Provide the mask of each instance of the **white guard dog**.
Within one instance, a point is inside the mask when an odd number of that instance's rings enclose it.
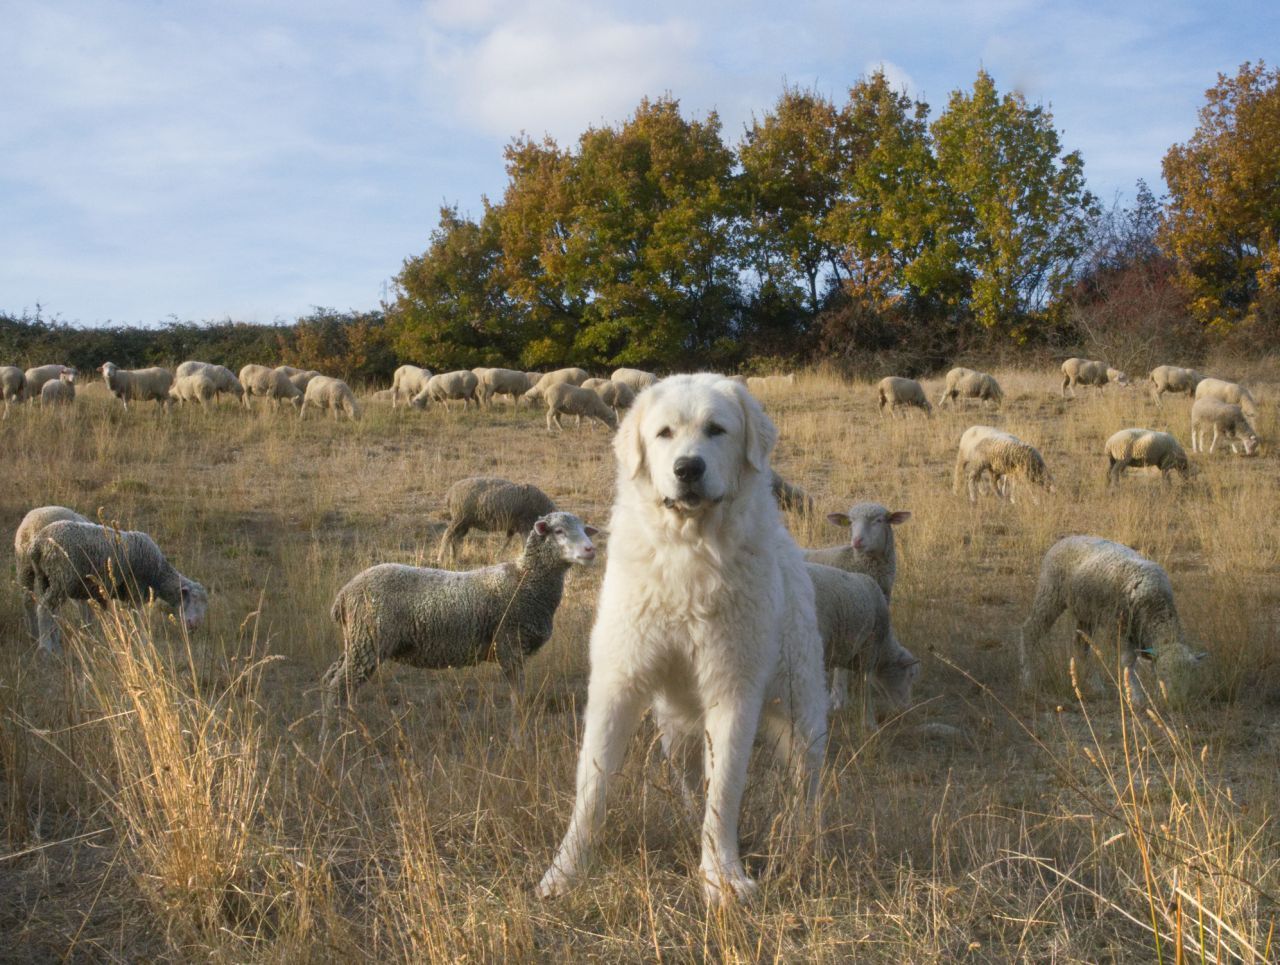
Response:
[[[784,527],[772,494],[769,459],[778,431],[745,386],[714,374],[671,376],[639,395],[615,437],[618,478],[610,529],[609,556],[590,644],[590,679],[574,807],[568,831],[537,892],[545,898],[563,893],[580,871],[604,818],[606,782],[619,766],[646,709],[651,709],[667,755],[681,777],[687,802],[705,787],[701,867],[708,902],[750,898],[756,887],[742,866],[737,833],[750,752],[757,733],[796,767],[816,817],[819,771],[825,751],[828,707],[812,585],[800,551]]]

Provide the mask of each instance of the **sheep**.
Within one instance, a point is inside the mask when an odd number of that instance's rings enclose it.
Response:
[[[900,713],[909,707],[915,679],[919,673],[919,661],[899,643],[893,630],[887,600],[874,578],[862,573],[852,573],[830,566],[809,562],[806,566],[815,591],[815,607],[819,631],[823,644],[825,666],[831,671],[830,708],[834,712],[843,708],[848,696],[850,672],[857,672],[864,683],[871,681],[888,700],[894,712]],[[864,693],[865,721],[868,730],[875,730],[877,725],[870,695]]]
[[[433,373],[429,369],[407,364],[398,367],[393,374],[393,383],[390,397],[393,408],[398,406],[401,393],[406,396],[406,402],[411,401],[415,396],[424,391]]]
[[[877,385],[880,414],[883,418],[886,405],[888,404],[891,414],[897,415],[898,406],[915,407],[922,409],[928,417],[932,417],[932,406],[927,399],[923,387],[918,381],[907,378],[890,376],[882,379]]]
[[[4,418],[8,417],[10,404],[15,402],[20,403],[24,400],[26,380],[24,371],[14,366],[0,366],[0,395],[3,399],[4,407]]]
[[[548,496],[533,484],[519,484],[496,477],[470,477],[455,482],[447,491],[445,499],[450,522],[442,537],[437,556],[438,565],[456,559],[458,545],[469,530],[505,533],[504,550],[514,536],[527,533],[538,518],[557,511],[555,505]]]
[[[807,562],[831,566],[849,572],[866,574],[874,580],[887,600],[891,601],[896,574],[896,549],[893,527],[908,521],[913,513],[904,510],[892,511],[879,503],[864,502],[852,505],[847,513],[832,513],[827,516],[828,522],[850,529],[849,542],[838,546],[802,550]]]
[[[583,382],[581,387],[596,392],[605,403],[612,408],[616,417],[620,420],[622,411],[630,408],[634,402],[635,394],[629,384],[608,379],[588,379]]]
[[[1191,414],[1191,436],[1193,452],[1205,452],[1204,435],[1210,426],[1213,430],[1213,438],[1206,451],[1210,454],[1214,452],[1220,435],[1228,440],[1233,454],[1237,452],[1237,441],[1241,442],[1245,456],[1253,456],[1259,445],[1259,437],[1246,418],[1240,406],[1221,402],[1215,398],[1199,398],[1193,403]]]
[[[322,374],[314,370],[305,370],[303,371],[295,371],[288,374],[288,378],[304,395],[304,403],[305,401],[305,393],[311,382]]]
[[[1019,654],[1022,687],[1028,691],[1034,684],[1027,644],[1039,645],[1063,611],[1068,609],[1077,623],[1071,664],[1073,679],[1080,685],[1091,641],[1102,643],[1098,635],[1116,636],[1124,687],[1136,708],[1145,705],[1145,696],[1135,668],[1139,655],[1153,659],[1171,697],[1186,697],[1194,670],[1208,655],[1191,651],[1175,607],[1172,586],[1164,569],[1127,546],[1094,536],[1076,535],[1062,538],[1044,555],[1032,608],[1020,631]]]
[[[1197,386],[1205,377],[1196,370],[1167,365],[1162,365],[1153,369],[1148,376],[1153,386],[1153,394],[1158,406],[1162,407],[1162,396],[1165,392],[1194,394]]]
[[[175,379],[173,386],[169,391],[172,399],[179,402],[199,402],[203,407],[215,402],[217,389],[211,373],[209,369],[197,369]]]
[[[580,426],[582,415],[597,420],[612,429],[617,429],[618,419],[614,409],[610,408],[596,392],[566,383],[560,383],[550,387],[544,394],[548,406],[546,420],[548,432],[553,432],[552,424],[562,431],[561,415],[575,415],[576,424]]]
[[[943,393],[938,403],[939,407],[949,400],[954,408],[958,399],[975,399],[992,402],[997,410],[1003,399],[1003,392],[997,381],[991,375],[960,367],[951,369],[946,376]]]
[[[262,365],[250,364],[243,367],[239,373],[239,380],[244,389],[243,402],[246,408],[251,408],[251,398],[256,396],[270,400],[272,407],[278,409],[281,400],[286,400],[296,407],[300,407],[303,400],[303,393],[290,381],[286,366],[274,369]]]
[[[1105,362],[1074,357],[1063,361],[1061,368],[1063,379],[1061,390],[1063,399],[1067,398],[1067,388],[1071,388],[1074,397],[1076,385],[1095,386],[1101,389],[1110,381],[1110,372],[1115,370],[1108,368]]]
[[[443,669],[497,661],[509,681],[513,711],[518,709],[525,659],[537,652],[551,636],[567,570],[574,565],[589,565],[595,560],[594,529],[569,512],[553,512],[534,520],[522,553],[516,560],[463,572],[389,564],[376,565],[361,572],[340,589],[330,610],[343,635],[343,654],[324,674],[323,732],[328,733],[330,720],[344,696],[350,709],[355,690],[372,675],[381,661],[391,659],[428,669]]]
[[[58,521],[91,522],[88,518],[67,507],[48,505],[31,510],[24,516],[15,533],[14,552],[17,583],[23,587],[33,586],[32,564],[30,558],[30,551],[37,535],[45,526]],[[38,608],[36,596],[25,593],[24,609],[28,631],[33,640],[39,636]],[[88,615],[85,606],[81,604],[82,619],[87,623]]]
[[[327,408],[331,413],[334,420],[337,421],[339,411],[345,412],[352,421],[358,419],[360,414],[358,405],[352,391],[344,381],[332,377],[316,375],[307,382],[302,405],[299,409],[299,419],[304,418],[308,407],[318,408],[322,411]]]
[[[658,377],[653,373],[638,369],[622,367],[615,370],[610,377],[611,381],[625,384],[629,386],[633,393],[637,395],[658,382]]]
[[[750,391],[754,394],[758,394],[763,391],[768,392],[780,390],[795,385],[795,374],[783,375],[770,375],[762,377],[749,377],[745,379],[745,383]]]
[[[1124,387],[1130,387],[1131,383],[1127,374],[1123,371],[1109,366],[1106,370],[1107,377],[1109,382]]]
[[[1015,479],[1020,477],[1026,483],[1033,483],[1055,493],[1056,487],[1040,453],[1032,446],[1011,435],[988,426],[973,426],[966,430],[960,440],[953,480],[953,492],[959,493],[962,480],[967,479],[970,503],[976,503],[978,486],[984,473],[991,473],[997,495],[1015,504],[1013,493]]]
[[[1106,441],[1105,448],[1109,461],[1107,474],[1109,487],[1118,483],[1125,470],[1131,466],[1159,468],[1163,481],[1168,485],[1172,471],[1181,472],[1184,481],[1188,480],[1191,470],[1186,453],[1174,436],[1168,433],[1142,428],[1129,428],[1117,431]]]
[[[241,383],[234,373],[226,367],[221,365],[211,365],[205,370],[214,382],[216,398],[220,400],[222,394],[227,393],[239,400],[244,399],[244,389]]]
[[[60,633],[52,616],[66,600],[94,600],[104,604],[113,599],[135,605],[144,605],[152,594],[170,606],[189,632],[198,628],[205,618],[208,600],[205,588],[177,571],[146,532],[117,530],[86,521],[60,520],[43,527],[37,534],[27,555],[30,563],[24,588],[36,595],[41,651],[49,655],[60,651]]]
[[[588,377],[588,373],[581,368],[571,367],[549,372],[539,378],[525,394],[524,398],[531,403],[545,400],[545,395],[554,385],[565,384],[580,386]]]
[[[813,500],[804,489],[789,482],[775,470],[771,470],[771,491],[779,507],[785,511],[792,511],[800,513],[810,513],[813,509]]]
[[[129,401],[157,401],[162,411],[167,412],[172,400],[169,393],[174,381],[173,374],[165,368],[155,367],[137,370],[122,370],[109,361],[101,366],[100,370],[111,393],[121,401],[123,407],[127,411]]]
[[[450,372],[433,375],[428,381],[426,386],[411,400],[411,404],[418,408],[425,408],[429,402],[438,402],[444,405],[447,411],[449,400],[462,400],[464,410],[470,402],[479,405],[476,395],[478,380],[474,373],[466,370],[458,370]]]
[[[1257,405],[1249,390],[1239,384],[1215,378],[1204,378],[1196,385],[1193,399],[1212,398],[1221,402],[1239,406],[1247,418],[1255,421],[1258,416]]]
[[[60,378],[46,382],[42,387],[40,398],[42,407],[55,406],[65,406],[73,404],[76,396],[76,391],[72,377],[64,373]]]
[[[64,375],[69,375],[73,382],[78,376],[77,370],[73,367],[57,364],[50,364],[27,369],[24,374],[26,399],[33,401],[39,397],[42,387],[46,382],[60,378]]]
[[[479,377],[478,393],[481,404],[492,405],[493,397],[498,395],[509,396],[518,408],[522,396],[532,387],[528,374],[520,371],[503,368],[489,368],[484,370],[484,375]]]
[[[373,402],[380,403],[391,402],[394,408],[396,398],[394,389],[384,389],[375,391],[371,394],[370,399]]]

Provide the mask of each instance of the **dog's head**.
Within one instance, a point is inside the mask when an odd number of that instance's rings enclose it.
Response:
[[[777,430],[756,399],[741,384],[712,374],[670,376],[639,395],[620,426],[614,442],[621,480],[629,481],[668,510],[686,518],[699,515],[738,493],[746,474],[768,474],[769,457],[777,438]]]

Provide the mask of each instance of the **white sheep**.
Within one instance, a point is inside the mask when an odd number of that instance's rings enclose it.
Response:
[[[1172,471],[1181,473],[1184,481],[1188,479],[1191,471],[1186,453],[1174,436],[1168,433],[1142,428],[1126,428],[1118,431],[1106,440],[1105,451],[1108,457],[1108,487],[1118,482],[1126,469],[1130,467],[1154,467],[1159,469],[1164,482],[1169,484]]]
[[[188,373],[177,377],[170,391],[170,397],[179,402],[199,402],[203,407],[211,404],[216,400],[217,388],[212,375],[209,369],[201,368],[187,371]]]
[[[556,511],[555,503],[541,490],[532,484],[520,484],[496,477],[470,477],[455,482],[446,493],[445,502],[450,521],[442,537],[437,555],[437,562],[443,564],[456,558],[458,545],[468,532],[473,529],[483,532],[505,533],[504,551],[513,537],[527,533],[538,518]]]
[[[398,406],[401,394],[405,395],[405,401],[409,402],[416,396],[424,391],[433,373],[428,369],[413,365],[406,364],[398,367],[393,374],[393,383],[390,397],[393,408]]]
[[[1020,632],[1019,651],[1022,686],[1028,690],[1035,684],[1027,645],[1039,645],[1061,614],[1068,609],[1076,623],[1071,673],[1079,686],[1085,682],[1083,661],[1088,657],[1091,641],[1102,646],[1117,640],[1121,675],[1131,702],[1140,708],[1146,700],[1135,666],[1139,655],[1153,659],[1171,697],[1186,697],[1194,671],[1207,655],[1190,649],[1176,610],[1172,586],[1163,568],[1124,545],[1093,536],[1067,536],[1050,548],[1042,561],[1034,602]]]
[[[1056,487],[1040,453],[1032,446],[1010,434],[988,426],[973,426],[966,430],[960,440],[953,478],[953,492],[959,493],[962,481],[967,480],[970,503],[976,503],[978,488],[984,474],[990,473],[997,494],[1014,504],[1014,484],[1016,479],[1045,488],[1050,493],[1056,492]]]
[[[921,408],[927,416],[932,416],[932,406],[927,399],[923,386],[917,381],[909,378],[889,376],[882,379],[877,385],[878,402],[880,415],[884,416],[886,405],[895,416],[899,406]]]
[[[547,405],[546,423],[548,432],[553,432],[552,425],[562,431],[561,415],[572,415],[576,417],[576,424],[580,426],[582,416],[597,420],[612,429],[617,429],[618,419],[614,409],[610,408],[596,392],[566,383],[559,383],[546,390],[544,395]]]
[[[545,401],[545,393],[556,385],[567,384],[580,387],[589,377],[585,370],[575,367],[571,367],[551,371],[541,376],[524,395],[524,399],[532,404],[539,401]]]
[[[919,661],[899,643],[893,631],[887,599],[873,578],[863,573],[851,573],[834,567],[810,562],[806,567],[814,587],[816,615],[827,669],[831,672],[830,710],[842,710],[848,697],[850,675],[854,674],[864,684],[865,721],[868,730],[875,730],[877,723],[870,694],[865,689],[868,681],[887,699],[893,712],[900,713],[910,706],[913,686],[919,671]]]
[[[322,412],[328,409],[336,422],[339,411],[345,412],[351,420],[359,419],[360,411],[353,392],[345,382],[336,378],[317,375],[308,380],[304,394],[303,402],[299,410],[299,419],[304,418],[308,408],[316,408]]]
[[[1195,400],[1191,412],[1191,439],[1193,452],[1205,452],[1204,436],[1210,427],[1213,431],[1213,437],[1207,449],[1207,453],[1213,453],[1220,436],[1227,439],[1233,454],[1237,453],[1237,441],[1242,445],[1245,456],[1253,456],[1257,450],[1261,440],[1245,416],[1240,406],[1222,402],[1214,398],[1205,397]]]
[[[831,566],[849,572],[866,574],[875,580],[886,600],[891,600],[896,574],[896,548],[893,527],[910,520],[912,513],[904,510],[892,511],[876,502],[863,502],[851,506],[847,513],[830,513],[827,517],[828,521],[838,526],[849,528],[849,542],[837,546],[803,550],[807,562]]]
[[[40,649],[49,655],[60,651],[60,633],[53,616],[65,600],[94,601],[104,604],[114,600],[142,606],[153,596],[167,604],[191,632],[202,623],[208,606],[206,589],[177,571],[146,532],[122,531],[85,521],[61,520],[40,528],[27,554],[30,564],[24,588],[33,593],[38,603]]]
[[[424,408],[431,402],[438,402],[448,410],[450,400],[462,400],[464,411],[469,404],[480,405],[476,395],[478,380],[473,372],[466,370],[458,370],[434,375],[428,381],[426,387],[410,401],[416,408]]]
[[[622,367],[615,370],[610,377],[611,381],[625,384],[629,386],[633,393],[637,395],[658,382],[658,377],[654,373],[638,369]]]
[[[629,384],[608,379],[600,379],[595,378],[585,380],[580,387],[596,392],[604,403],[612,408],[616,418],[621,419],[623,411],[630,408],[635,398],[635,393]]]
[[[1132,386],[1127,374],[1123,371],[1109,366],[1106,371],[1107,377],[1109,382],[1126,388]]]
[[[240,369],[239,380],[244,389],[243,404],[251,409],[251,398],[258,397],[269,400],[273,408],[279,408],[280,400],[285,400],[296,407],[301,407],[303,394],[289,379],[287,367],[271,368],[263,365],[249,364]]]
[[[121,370],[111,362],[107,362],[102,365],[100,370],[112,395],[120,400],[126,412],[130,401],[154,401],[158,403],[162,411],[167,412],[172,400],[169,393],[174,381],[173,374],[165,368],[157,367],[135,370]]]
[[[64,373],[60,378],[46,382],[42,387],[40,398],[42,407],[59,406],[66,406],[74,404],[76,393],[73,377]]]
[[[308,387],[313,380],[322,375],[317,370],[304,370],[294,372],[288,375],[289,380],[303,393],[305,403],[305,394]]]
[[[484,370],[483,376],[479,377],[478,394],[482,404],[491,405],[494,396],[509,396],[517,407],[532,385],[526,372],[503,368],[489,368]]]
[[[8,416],[11,403],[21,403],[25,395],[25,374],[23,370],[14,366],[0,366],[0,395],[3,399],[4,407],[4,418]]]
[[[1061,368],[1063,379],[1061,391],[1063,399],[1067,397],[1067,390],[1070,386],[1073,396],[1077,385],[1094,386],[1101,389],[1111,380],[1109,373],[1117,370],[1109,369],[1105,362],[1074,357],[1063,361]]]
[[[516,560],[472,571],[460,572],[383,563],[360,572],[338,592],[330,612],[343,634],[343,654],[324,674],[323,731],[328,734],[331,718],[343,697],[349,708],[356,689],[386,660],[399,660],[420,668],[445,669],[496,661],[510,682],[513,710],[518,707],[525,661],[552,636],[554,616],[562,598],[564,579],[569,566],[591,564],[596,557],[592,538],[598,531],[572,514],[557,511],[538,518],[531,527],[521,556]]]
[[[385,403],[389,402],[395,405],[395,391],[392,389],[381,389],[373,392],[370,396],[370,401],[378,403]]]
[[[1248,419],[1256,420],[1258,416],[1257,404],[1248,389],[1236,383],[1214,378],[1204,378],[1195,386],[1194,399],[1212,398],[1225,403],[1239,406]]]
[[[950,370],[945,379],[943,393],[938,403],[939,407],[950,400],[954,409],[957,399],[974,399],[991,402],[998,409],[1003,399],[1003,392],[997,381],[991,375],[962,367],[957,367]]]
[[[1193,395],[1200,381],[1204,379],[1203,375],[1192,369],[1166,365],[1162,365],[1153,369],[1148,376],[1153,386],[1154,397],[1158,405],[1162,407],[1162,395],[1167,392],[1172,393],[1185,393]]]
[[[24,516],[15,533],[14,542],[15,567],[17,583],[24,588],[33,587],[34,579],[30,554],[30,550],[40,530],[56,521],[91,522],[88,518],[67,507],[50,505],[31,510]],[[24,612],[29,633],[33,640],[39,636],[38,602],[33,593],[28,592],[24,597]],[[87,623],[89,618],[87,607],[81,602],[82,621]]]
[[[201,371],[206,372],[214,386],[215,398],[220,399],[222,393],[233,395],[237,400],[242,400],[244,396],[244,389],[234,373],[224,366],[201,361],[189,360],[180,364],[175,371],[175,385],[180,380]]]
[[[771,490],[775,500],[782,510],[800,513],[808,513],[813,511],[813,500],[803,488],[788,481],[775,470],[771,470]]]
[[[27,369],[24,374],[26,399],[33,401],[39,398],[42,387],[46,382],[58,379],[65,375],[69,375],[73,382],[78,376],[77,370],[73,367],[59,364],[48,364]]]

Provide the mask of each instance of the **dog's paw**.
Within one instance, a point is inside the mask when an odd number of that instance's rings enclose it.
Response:
[[[549,899],[559,897],[567,893],[572,884],[572,878],[554,865],[547,870],[536,889],[536,893],[540,899]]]
[[[713,871],[704,868],[702,871],[704,896],[708,905],[716,907],[721,907],[735,901],[744,904],[750,903],[754,898],[759,886],[741,869],[731,872]]]

